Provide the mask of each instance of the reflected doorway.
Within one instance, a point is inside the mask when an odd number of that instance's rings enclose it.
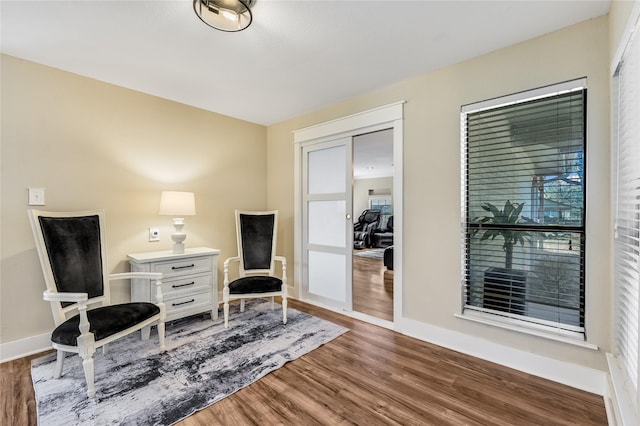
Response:
[[[394,233],[393,222],[394,210],[393,181],[394,177],[393,160],[393,129],[386,129],[353,137],[353,215],[354,243],[352,261],[352,310],[358,312],[392,322],[394,315],[393,308],[394,275],[393,268],[393,249]]]

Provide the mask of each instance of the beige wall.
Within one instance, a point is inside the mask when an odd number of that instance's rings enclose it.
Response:
[[[392,196],[393,177],[385,177],[381,178],[356,179],[353,183],[353,216],[356,221],[362,211],[369,208],[369,191],[371,190],[375,191],[375,195],[388,195]]]
[[[405,99],[404,114],[404,254],[403,310],[406,317],[428,324],[486,339],[522,350],[603,370],[607,367],[603,355],[610,347],[611,251],[610,213],[609,209],[610,191],[608,36],[608,17],[601,17],[431,73],[393,85],[322,110],[269,127],[267,134],[269,153],[268,184],[268,205],[293,217],[293,183],[294,165],[293,130]],[[590,342],[600,346],[599,352],[507,331],[454,318],[453,314],[460,311],[460,105],[582,77],[588,78],[587,207],[587,330]],[[293,235],[289,235],[285,255],[293,259]]]
[[[198,216],[186,218],[187,246],[206,246],[222,249],[221,259],[236,254],[233,209],[264,209],[266,205],[267,148],[265,127],[208,112],[7,56],[2,56],[1,71],[2,94],[1,141],[1,224],[0,342],[4,343],[50,331],[53,324],[49,306],[42,299],[44,284],[27,217],[27,187],[42,187],[46,188],[46,209],[58,211],[102,208],[106,210],[109,272],[127,271],[126,253],[170,249],[171,218],[157,215],[160,193],[164,189],[195,191]],[[112,289],[115,301],[128,301],[130,284],[123,282]],[[161,242],[149,243],[147,230],[148,226],[158,226],[161,232]]]
[[[629,17],[634,5],[634,0],[612,0],[609,12],[609,35],[610,59],[613,60],[613,58],[616,53],[620,39],[626,27]]]

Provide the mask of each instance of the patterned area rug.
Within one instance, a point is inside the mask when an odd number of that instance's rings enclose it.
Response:
[[[287,325],[282,324],[282,310],[278,304],[275,310],[270,310],[270,303],[262,300],[247,301],[245,313],[239,313],[238,303],[231,306],[229,329],[224,330],[222,318],[212,322],[209,318],[195,317],[167,324],[166,337],[167,352],[160,354],[154,328],[149,341],[141,341],[138,332],[110,344],[106,356],[99,350],[94,354],[96,397],[92,399],[87,398],[85,380],[79,355],[71,355],[66,358],[62,378],[54,379],[55,353],[33,360],[31,370],[35,391],[39,425],[110,425],[115,424],[138,425],[166,425],[174,423],[230,395],[280,367],[346,332],[346,328],[289,308]]]
[[[383,259],[384,253],[385,248],[372,248],[370,249],[366,249],[354,252],[354,255],[362,257],[370,258]]]

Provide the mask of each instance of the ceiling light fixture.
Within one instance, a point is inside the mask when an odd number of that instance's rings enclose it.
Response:
[[[251,24],[252,20],[252,15],[250,7],[254,5],[257,0],[194,0],[194,10],[197,16],[206,24],[218,30],[229,32],[235,32],[243,30]]]

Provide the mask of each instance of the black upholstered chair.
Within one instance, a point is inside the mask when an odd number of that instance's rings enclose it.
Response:
[[[375,229],[372,233],[370,237],[372,246],[378,248],[385,248],[389,246],[393,245],[394,232],[393,227],[393,215],[388,216],[385,224]]]
[[[287,323],[287,292],[286,257],[275,255],[277,239],[277,225],[278,211],[271,211],[253,212],[235,210],[238,256],[226,259],[224,263],[224,282],[223,295],[224,327],[228,328],[229,312],[229,301],[240,299],[240,311],[244,311],[246,299],[270,297],[273,310],[275,296],[282,296],[283,323]],[[238,278],[231,282],[229,278],[229,264],[238,262]],[[277,277],[275,273],[275,261],[281,262],[281,277]]]
[[[165,349],[165,312],[161,290],[162,273],[125,273],[108,275],[104,225],[104,210],[73,213],[47,212],[30,210],[29,215],[47,290],[43,294],[44,300],[50,302],[56,328],[51,334],[52,345],[57,351],[56,379],[61,376],[66,352],[79,354],[82,358],[88,397],[95,397],[93,354],[101,346],[104,352],[108,343],[139,330],[143,339],[149,339],[151,325],[157,325],[160,348]],[[110,304],[109,280],[143,278],[155,280],[157,304],[149,303],[138,303]]]
[[[394,246],[392,245],[385,248],[383,254],[383,263],[387,270],[393,271],[394,255]]]
[[[353,227],[354,231],[354,248],[360,249],[372,246],[371,236],[378,227],[380,221],[381,211],[376,209],[368,209],[364,210]]]

